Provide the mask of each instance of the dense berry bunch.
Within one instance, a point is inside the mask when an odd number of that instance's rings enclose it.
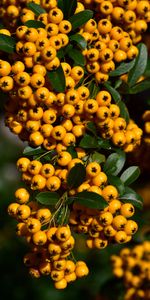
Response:
[[[0,61],[0,91],[9,96],[5,104],[5,125],[23,141],[27,141],[28,145],[24,152],[24,156],[18,159],[17,167],[21,174],[21,179],[28,185],[27,189],[23,187],[18,189],[15,193],[15,202],[8,206],[8,213],[18,221],[17,228],[17,235],[24,237],[31,250],[24,256],[24,262],[32,276],[38,278],[42,275],[49,275],[54,282],[54,286],[58,289],[66,288],[67,284],[77,278],[88,275],[88,268],[83,261],[74,262],[72,251],[75,244],[74,234],[85,234],[87,247],[101,249],[112,243],[125,243],[131,240],[138,228],[137,223],[131,219],[135,212],[135,206],[141,207],[141,197],[128,187],[140,175],[137,167],[130,167],[118,177],[124,166],[125,160],[125,152],[133,152],[141,143],[142,131],[130,118],[125,104],[115,89],[122,82],[118,76],[119,84],[115,79],[111,87],[108,81],[110,72],[116,69],[122,62],[127,60],[128,68],[132,66],[130,61],[137,57],[141,56],[140,47],[134,46],[141,38],[141,33],[146,29],[149,18],[149,10],[148,1],[74,1],[72,6],[65,9],[65,2],[61,3],[54,0],[36,0],[37,6],[29,1],[6,1],[1,12],[1,18],[12,17],[12,22],[5,29],[0,29],[0,39],[4,38],[4,43],[9,54],[6,60],[6,54]],[[143,14],[143,5],[147,6],[147,13]],[[123,17],[119,16],[122,11]]]
[[[80,31],[80,34],[86,39],[87,43],[87,49],[84,50],[83,53],[86,58],[86,68],[89,73],[94,75],[97,83],[102,83],[108,80],[109,76],[109,72],[115,70],[117,64],[122,62],[126,60],[131,60],[135,58],[138,54],[138,49],[133,43],[132,39],[128,33],[123,30],[121,26],[114,26],[112,22],[107,19],[99,18],[97,22],[93,19],[90,19]]]
[[[121,24],[121,28],[128,33],[134,44],[139,43],[142,38],[142,34],[146,31],[148,26],[147,23],[150,22],[150,4],[148,0],[113,0],[115,1],[107,0],[102,1],[100,0],[82,0],[80,5],[79,6],[83,5],[87,8],[94,9],[96,13],[96,18],[102,19],[104,18],[110,21],[117,26]]]
[[[142,118],[144,122],[144,140],[147,145],[149,145],[150,143],[150,110],[146,110],[143,115]]]
[[[119,278],[123,278],[125,287],[126,288],[125,299],[126,300],[142,299],[147,300],[150,298],[149,282],[150,280],[150,241],[146,241],[141,244],[135,246],[131,249],[127,248],[123,248],[120,252],[120,256],[112,255],[111,259],[113,270],[114,275]]]
[[[114,197],[115,199],[110,201],[107,208],[101,211],[97,210],[93,210],[82,206],[77,204],[73,204],[73,209],[71,212],[69,221],[72,226],[73,230],[78,233],[83,233],[87,234],[86,244],[88,248],[93,249],[93,248],[102,249],[106,247],[112,243],[117,243],[121,244],[130,241],[132,237],[136,232],[138,228],[137,223],[132,220],[128,220],[128,218],[132,217],[135,210],[133,205],[129,203],[123,203]],[[104,198],[107,202],[110,194],[113,198],[113,194],[117,193],[116,187],[108,185],[102,190],[102,194]],[[90,190],[96,192],[97,186],[92,186]]]
[[[8,58],[8,61],[0,60],[0,87],[3,92],[8,94],[9,99],[5,105],[6,113],[6,125],[23,140],[28,141],[31,146],[36,147],[41,145],[48,150],[54,149],[60,141],[66,147],[71,145],[78,146],[81,138],[85,133],[88,121],[93,121],[96,126],[98,135],[105,139],[111,139],[116,146],[123,147],[126,152],[134,150],[140,143],[142,132],[135,124],[127,124],[121,114],[119,106],[113,103],[110,93],[106,90],[96,91],[98,92],[91,96],[90,85],[95,78],[97,86],[102,83],[108,80],[108,73],[115,69],[115,63],[119,63],[127,59],[132,59],[136,57],[138,53],[138,48],[134,46],[131,37],[120,27],[114,26],[111,20],[105,19],[94,15],[95,19],[90,19],[77,31],[87,44],[82,53],[85,60],[85,67],[78,65],[74,65],[68,56],[64,59],[61,55],[60,51],[67,48],[70,42],[69,35],[72,29],[72,23],[64,19],[64,15],[61,9],[57,7],[57,1],[51,1],[46,5],[45,1],[40,4],[47,11],[36,16],[33,11],[27,8],[22,8],[22,13],[20,18],[23,25],[16,28],[15,36],[16,38],[15,53]],[[65,87],[64,92],[56,92],[57,88],[52,85],[49,77],[49,73],[59,69],[64,73]],[[28,28],[26,22],[35,20],[41,22],[45,28]],[[80,13],[82,5],[78,3],[75,13]],[[9,31],[5,29],[1,29],[1,34],[10,35]]]
[[[64,93],[55,93],[50,91],[45,86],[34,88],[34,94],[32,90],[32,79],[36,79],[33,81],[36,85],[36,80],[41,82],[45,77],[38,73],[34,73],[31,77],[27,72],[20,72],[15,76],[16,80],[21,81],[28,79],[30,85],[19,87],[16,88],[15,94],[10,92],[10,100],[6,103],[5,108],[7,112],[6,117],[6,125],[10,128],[13,133],[18,134],[21,139],[28,140],[30,145],[34,147],[42,145],[45,149],[50,150],[54,149],[58,152],[60,152],[57,145],[62,144],[63,150],[72,145],[77,147],[81,139],[84,135],[86,131],[88,122],[94,122],[97,129],[97,135],[106,139],[111,139],[114,145],[121,147],[127,152],[133,151],[140,142],[142,134],[142,130],[135,124],[131,120],[129,124],[127,124],[124,118],[120,117],[120,108],[115,104],[113,104],[110,93],[105,90],[98,92],[95,99],[90,98],[90,93],[88,88],[84,86],[80,86],[78,89],[74,89],[74,86],[70,88]],[[73,67],[71,71],[71,76],[66,76],[66,80],[74,82],[74,78],[77,72],[83,73],[82,67]],[[5,76],[1,78],[2,85],[5,85],[12,78],[9,76]],[[62,67],[68,72],[70,66],[66,63],[62,63]],[[36,64],[34,68],[44,68]]]
[[[8,210],[9,215],[10,215],[18,220],[16,231],[17,235],[25,238],[31,249],[29,253],[24,256],[24,263],[29,269],[29,274],[34,277],[38,278],[43,275],[49,275],[54,282],[55,288],[60,289],[66,288],[68,283],[73,281],[84,276],[88,275],[88,269],[86,265],[83,261],[79,261],[74,263],[71,259],[72,255],[72,250],[74,247],[75,241],[71,233],[70,229],[68,225],[56,226],[51,226],[54,221],[54,214],[47,208],[39,206],[37,202],[33,201],[28,202],[30,195],[28,191],[24,188],[21,188],[15,191],[15,197],[17,201],[9,205]]]

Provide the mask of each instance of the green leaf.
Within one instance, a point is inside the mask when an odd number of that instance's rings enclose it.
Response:
[[[0,29],[3,29],[4,27],[4,26],[1,22],[0,24]]]
[[[114,77],[122,75],[129,72],[133,67],[135,63],[135,59],[132,60],[132,61],[128,63],[124,63],[124,62],[119,65],[115,70],[110,72],[109,75],[112,77]]]
[[[15,48],[16,42],[14,38],[10,36],[4,34],[0,34],[0,51],[2,51],[8,53],[13,53],[15,52]]]
[[[130,118],[129,113],[127,107],[123,101],[121,101],[118,105],[120,109],[120,116],[125,119],[127,123],[129,122]]]
[[[150,59],[148,56],[147,64],[144,74],[145,77],[150,77]]]
[[[103,138],[98,138],[97,140],[98,144],[98,148],[100,149],[104,149],[111,150],[112,148],[112,146],[109,140],[101,139]]]
[[[128,83],[131,88],[137,81],[144,72],[146,68],[147,64],[147,62],[148,54],[146,45],[142,43],[141,42],[138,46],[139,52],[138,56],[136,58],[134,66],[130,71],[128,75]]]
[[[112,174],[114,175],[118,175],[123,168],[125,164],[126,159],[126,155],[124,151],[120,149],[117,149],[117,152],[118,158],[116,162],[116,171]]]
[[[121,195],[124,193],[125,189],[124,184],[120,178],[116,176],[112,175],[108,175],[108,180],[109,184],[110,184],[116,187],[119,192],[120,196]]]
[[[29,28],[45,28],[45,24],[40,21],[32,20],[30,20],[26,22],[23,24]]]
[[[57,152],[53,150],[51,150],[50,153],[49,151],[47,155],[46,152],[45,152],[44,156],[39,160],[43,163],[46,163],[51,161],[53,157],[57,155]],[[34,159],[37,159],[38,157],[38,155],[34,156]]]
[[[36,197],[35,197],[38,202],[45,205],[55,205],[58,201],[60,197],[58,193],[54,192],[41,192],[37,194]]]
[[[83,38],[85,37],[81,37],[83,36],[79,34],[76,34],[72,35],[69,37],[70,41],[76,42],[79,47],[80,45],[80,48],[84,50],[87,46],[87,41]]]
[[[105,88],[109,91],[113,98],[116,104],[119,104],[121,101],[121,96],[117,90],[113,88],[110,84],[106,82],[107,83],[104,83]]]
[[[90,136],[92,135],[85,134],[83,138],[81,140],[79,146],[85,149],[90,149],[88,148],[94,149],[98,148],[98,142],[96,137],[94,136]]]
[[[86,129],[92,133],[93,135],[97,137],[97,133],[96,129],[95,124],[94,122],[88,122],[86,126]]]
[[[132,166],[130,167],[123,172],[120,178],[123,181],[125,185],[129,185],[135,181],[139,176],[140,175],[140,171],[139,167],[136,166]]]
[[[136,207],[140,209],[144,208],[143,207],[143,201],[142,197],[138,194],[132,189],[128,187],[125,187],[125,191],[123,195],[120,197],[119,198],[122,202],[129,203],[131,203]]]
[[[90,19],[93,17],[93,11],[89,10],[85,10],[80,12],[76,14],[75,14],[69,18],[69,22],[71,22],[72,26],[72,31],[76,30],[78,28],[83,25]]]
[[[85,180],[86,176],[86,171],[84,165],[80,163],[79,163],[75,165],[70,171],[67,178],[67,183],[69,188],[76,188],[82,184]]]
[[[73,1],[67,0],[59,0],[57,1],[58,5],[58,6],[62,11],[64,15],[64,19],[67,19],[73,15],[76,9],[77,5],[77,0],[71,0]]]
[[[105,155],[104,155],[100,153],[95,151],[92,155],[91,157],[92,161],[94,161],[100,164],[103,162],[105,162],[106,158]]]
[[[104,172],[108,175],[111,174],[109,175],[114,175],[114,173],[115,173],[117,169],[116,164],[118,160],[118,155],[117,153],[113,153],[109,155],[103,167]]]
[[[116,80],[114,87],[116,89],[118,89],[122,84],[122,80],[119,78],[120,79]]]
[[[106,172],[109,176],[109,174],[111,175],[115,175],[115,176],[119,174],[119,173],[122,169],[125,163],[125,154],[123,154],[123,151],[119,153],[113,153],[109,155],[103,167],[104,168],[104,172]]]
[[[150,89],[150,78],[148,79],[146,79],[138,83],[131,88],[130,89],[130,94],[137,94],[147,90]]]
[[[64,49],[62,48],[58,50],[57,52],[57,56],[60,60],[61,59],[65,56],[64,53]]]
[[[63,205],[58,211],[55,217],[55,220],[58,225],[61,225],[63,222],[64,215],[66,211],[65,205]]]
[[[83,55],[80,50],[74,49],[73,49],[69,51],[68,54],[69,58],[71,58],[73,60],[76,65],[84,66],[86,61],[85,62],[85,57]]]
[[[69,198],[70,201],[75,201],[75,202],[90,208],[97,209],[103,209],[108,206],[108,204],[103,197],[96,193],[92,192],[85,191],[80,193],[79,193],[74,196]]]
[[[40,147],[42,146],[36,147],[38,148],[33,148],[29,146],[25,147],[25,149],[23,150],[23,154],[27,156],[32,156],[41,154],[46,153],[46,150],[42,148]]]
[[[60,66],[54,71],[47,72],[47,75],[50,81],[50,83],[54,90],[58,92],[64,92],[66,87],[65,78],[65,76],[63,70],[61,66]]]
[[[71,154],[72,158],[77,158],[77,156],[78,158],[77,153],[74,147],[73,146],[69,146],[68,148],[67,146],[67,152],[69,152]]]
[[[97,94],[98,93],[100,89],[99,86],[96,85],[95,81],[91,81],[90,85],[88,86],[90,94],[90,98],[91,98],[95,99]]]
[[[58,211],[55,217],[55,222],[56,220],[57,225],[68,224],[70,211],[68,207],[68,205],[63,205]]]
[[[104,85],[107,90],[109,91],[113,98],[116,104],[119,106],[120,110],[120,116],[124,118],[128,124],[130,118],[129,115],[127,108],[125,104],[121,99],[121,96],[117,90],[113,88],[110,84],[106,83]]]
[[[32,11],[34,12],[36,16],[38,16],[43,13],[46,13],[46,10],[38,4],[37,4],[33,2],[29,2],[28,4],[27,2],[27,7]]]

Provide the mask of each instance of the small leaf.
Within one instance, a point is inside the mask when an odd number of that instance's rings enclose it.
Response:
[[[54,71],[47,72],[47,75],[50,81],[50,83],[55,91],[60,92],[64,92],[65,90],[66,85],[65,80],[65,76],[63,70],[61,66],[60,66]]]
[[[129,72],[133,67],[135,63],[135,59],[132,60],[132,61],[128,63],[124,63],[124,62],[119,65],[115,70],[110,72],[109,75],[112,77],[114,77],[122,75]]]
[[[123,101],[121,101],[118,105],[120,109],[120,116],[125,119],[127,123],[129,122],[130,118],[129,113],[127,107]]]
[[[73,1],[67,0],[58,0],[57,3],[58,1],[58,6],[62,11],[64,15],[64,19],[67,19],[74,14],[75,11],[77,6],[77,0],[71,0]]]
[[[112,148],[112,146],[109,140],[105,140],[101,138],[98,138],[97,140],[98,144],[98,148],[100,149],[104,149],[111,150]]]
[[[45,205],[55,205],[58,201],[60,197],[58,193],[54,192],[41,192],[37,194],[36,197],[35,197],[38,202]]]
[[[103,197],[96,193],[92,192],[85,191],[80,193],[79,193],[74,196],[69,198],[70,201],[75,201],[75,202],[90,208],[97,209],[103,209],[108,206],[108,204]]]
[[[27,2],[27,7],[32,11],[34,12],[36,16],[38,16],[43,13],[46,13],[46,10],[38,4],[37,4],[33,2],[29,2],[28,4]]]
[[[55,217],[55,220],[57,225],[67,225],[69,221],[70,209],[69,211],[68,205],[63,205],[58,211]]]
[[[89,89],[90,94],[90,98],[96,99],[95,98],[100,89],[100,87],[96,85],[95,81],[92,81],[88,87]]]
[[[15,52],[15,48],[16,42],[14,38],[10,36],[4,34],[0,34],[0,51],[2,51],[8,53],[13,53]]]
[[[86,177],[86,172],[85,168],[83,164],[79,163],[80,164],[76,164],[70,171],[67,178],[67,183],[69,188],[76,188],[81,185],[84,181]]]
[[[45,28],[45,24],[40,21],[32,20],[30,20],[26,22],[23,24],[29,28]]]
[[[112,175],[108,175],[108,180],[109,184],[110,184],[116,187],[119,192],[120,196],[121,195],[124,193],[125,189],[124,184],[119,177]]]
[[[150,59],[148,56],[147,64],[144,74],[143,73],[144,77],[148,78],[146,77],[150,77]]]
[[[132,87],[130,89],[130,94],[137,94],[147,90],[150,89],[150,78],[148,79],[146,79],[138,83]]]
[[[139,167],[135,166],[131,166],[133,167],[130,167],[124,171],[120,178],[123,181],[125,185],[129,185],[135,181],[139,176],[140,175],[140,171]]]
[[[56,215],[55,220],[58,225],[61,225],[63,222],[63,220],[66,209],[65,205],[63,205],[58,211]]]
[[[76,65],[84,66],[85,64],[85,58],[81,52],[82,51],[75,49],[73,49],[69,51],[68,54],[69,58],[71,58],[74,62]]]
[[[110,84],[106,83],[104,85],[107,90],[109,91],[113,98],[116,104],[119,106],[120,110],[120,116],[124,118],[128,124],[130,118],[129,115],[127,108],[125,104],[121,99],[121,97],[118,91],[111,86]]]
[[[116,164],[118,160],[118,155],[117,153],[113,153],[109,155],[103,167],[104,172],[108,175],[114,175],[114,173],[115,173],[117,169]]]
[[[62,48],[58,50],[57,52],[57,56],[60,60],[61,59],[64,57],[64,49]]]
[[[45,155],[39,160],[43,163],[46,163],[51,161],[53,157],[57,155],[57,152],[52,150],[50,152],[49,151],[47,155],[45,152]],[[37,159],[38,155],[37,155],[33,157],[35,158],[33,159]]]
[[[74,147],[73,146],[69,146],[68,148],[67,146],[67,152],[69,152],[71,154],[72,158],[77,158],[77,156],[78,158],[77,153]]]
[[[105,155],[102,154],[98,152],[94,152],[92,156],[91,157],[92,161],[94,161],[100,164],[103,162],[105,162],[106,158]]]
[[[116,171],[112,174],[114,175],[118,175],[123,168],[125,164],[126,159],[126,155],[124,151],[120,149],[116,149],[118,150],[116,151],[118,156],[118,160],[116,162]]]
[[[114,88],[117,89],[122,85],[122,80],[119,78],[115,83]]]
[[[97,133],[96,129],[95,124],[94,122],[88,122],[86,126],[86,129],[92,133],[93,135],[97,137]]]
[[[111,86],[111,85],[106,82],[107,83],[104,83],[105,88],[109,91],[113,98],[116,104],[119,104],[121,101],[121,97],[118,91]]]
[[[75,14],[69,18],[69,22],[71,22],[72,26],[72,31],[76,30],[78,28],[83,25],[90,19],[93,17],[93,11],[89,10],[85,10],[80,12],[76,14]]]
[[[138,194],[132,189],[128,187],[126,187],[125,190],[124,194],[120,197],[119,198],[122,202],[129,203],[131,203],[136,207],[140,209],[144,208],[143,207],[143,201],[142,197]]]
[[[77,45],[81,47],[81,49],[83,49],[84,50],[87,46],[87,41],[83,38],[85,37],[83,37],[79,34],[75,34],[73,35],[72,35],[69,37],[70,41],[73,41],[77,43]]]
[[[141,42],[138,46],[139,52],[138,56],[136,58],[134,66],[130,71],[128,75],[128,83],[131,88],[137,81],[144,72],[146,68],[147,64],[147,62],[148,54],[146,45],[142,43]]]
[[[94,149],[98,148],[98,142],[96,137],[86,134],[85,134],[83,138],[81,140],[79,146],[85,149]]]
[[[25,149],[23,150],[23,154],[27,156],[32,156],[41,154],[46,153],[46,150],[42,148],[40,147],[42,146],[36,147],[38,148],[33,148],[29,146],[25,147]]]

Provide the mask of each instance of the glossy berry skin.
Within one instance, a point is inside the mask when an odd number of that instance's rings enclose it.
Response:
[[[16,190],[15,192],[15,196],[16,200],[20,203],[18,204],[24,204],[28,202],[30,195],[28,191],[24,188],[20,188]]]

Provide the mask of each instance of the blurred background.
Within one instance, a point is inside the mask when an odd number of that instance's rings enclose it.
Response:
[[[119,252],[122,246],[118,246],[114,245],[101,251],[95,250],[90,251],[86,249],[83,236],[81,235],[77,242],[75,253],[76,259],[81,259],[86,261],[90,271],[90,275],[86,278],[81,279],[69,285],[67,289],[63,291],[54,290],[52,283],[48,277],[38,279],[34,279],[29,276],[27,270],[23,264],[23,257],[28,250],[27,246],[24,241],[15,235],[15,227],[16,221],[11,219],[7,214],[7,207],[9,203],[13,202],[14,191],[18,188],[20,183],[19,174],[16,169],[15,163],[20,156],[25,145],[4,126],[4,119],[3,106],[1,101],[1,117],[0,124],[1,128],[0,155],[0,218],[1,222],[0,235],[0,255],[1,277],[1,299],[22,300],[26,300],[29,295],[32,300],[47,300],[51,299],[60,300],[78,299],[95,300],[123,300],[124,290],[122,281],[114,279],[111,269],[110,262],[110,255]],[[142,241],[145,235],[150,240],[150,214],[149,210],[150,206],[150,144],[145,144],[144,140],[139,150],[133,154],[128,156],[127,165],[139,165],[141,169],[141,174],[137,182],[133,187],[144,199],[144,210],[139,212],[137,216],[140,227],[139,231],[134,237],[132,244]],[[145,109],[150,109],[150,88],[147,92],[132,96],[132,100],[127,103],[132,118],[141,126],[143,125],[141,116]],[[144,41],[150,46],[149,39],[150,39],[148,34]]]

